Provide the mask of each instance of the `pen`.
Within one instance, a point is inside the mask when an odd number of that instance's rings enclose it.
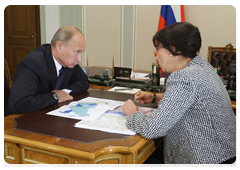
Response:
[[[138,102],[138,100],[136,98],[133,102],[136,103],[134,102]]]
[[[126,88],[122,89],[115,89],[115,91],[117,91],[128,90],[132,90],[132,88]]]

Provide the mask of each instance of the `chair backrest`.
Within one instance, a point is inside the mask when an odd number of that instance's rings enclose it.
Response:
[[[233,47],[230,42],[229,44],[226,45],[226,47],[215,47],[209,46],[208,49],[208,62],[214,67],[221,67],[221,69],[219,75],[222,76],[228,75],[228,69],[231,64],[235,59],[236,62],[236,48],[233,48]]]
[[[6,105],[10,92],[11,86],[11,80],[10,73],[9,69],[8,64],[5,58],[4,59],[4,105]]]

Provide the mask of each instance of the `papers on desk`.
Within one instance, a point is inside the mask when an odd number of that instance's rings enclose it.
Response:
[[[65,105],[61,107],[60,108],[47,113],[47,114],[57,116],[68,118],[76,119],[81,120],[86,120],[93,121],[100,117],[102,114],[108,110],[112,110],[119,106],[123,105],[124,102],[111,100],[106,99],[102,99],[90,97],[88,97],[81,100],[72,102],[68,105]]]
[[[94,121],[85,121],[87,120],[81,121],[75,124],[75,127],[80,128],[95,130],[103,131],[105,132],[122,134],[129,135],[134,135],[137,133],[127,128],[125,124],[126,124],[127,117],[125,116],[114,115],[108,114],[104,114],[96,120]]]
[[[127,93],[134,94],[141,90],[141,89],[134,88],[124,87],[117,86],[113,87],[114,88],[107,90],[110,91],[119,92],[123,93]]]
[[[60,108],[47,113],[49,115],[58,116],[67,118],[78,119],[82,120],[74,125],[74,127],[94,130],[98,130],[111,133],[116,133],[128,135],[135,135],[136,133],[126,127],[126,121],[128,117],[124,114],[121,107],[124,103],[125,102],[112,100],[96,98],[90,97],[88,97],[81,100],[72,102],[68,105],[65,105],[61,107]],[[139,107],[138,109],[146,114],[147,114],[153,111],[155,109],[143,107]]]
[[[106,132],[123,134],[128,135],[134,135],[137,133],[131,130],[126,127],[126,121],[128,117],[122,112],[122,108],[120,107],[117,108],[111,111],[107,111],[100,117],[94,121],[85,121],[87,120],[81,121],[75,124],[75,127],[89,129],[93,130],[97,130]],[[145,114],[149,114],[156,109],[144,107],[138,107],[139,111],[143,111]]]

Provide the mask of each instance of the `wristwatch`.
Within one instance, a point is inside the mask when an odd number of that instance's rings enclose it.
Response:
[[[53,92],[52,93],[54,98],[58,103],[59,98],[58,94],[57,94]]]
[[[156,99],[156,94],[154,92],[154,97],[151,103],[155,103]]]

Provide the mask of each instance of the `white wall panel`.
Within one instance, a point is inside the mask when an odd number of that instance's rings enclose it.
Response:
[[[202,47],[201,47],[199,55],[203,58],[207,60],[207,58],[208,46],[219,47],[225,47],[228,43],[232,44],[235,49],[236,47],[236,9],[234,6],[228,5],[186,5],[184,6],[185,12],[185,19],[188,23],[189,22],[198,27],[201,34],[202,42]]]
[[[56,31],[59,29],[59,6],[57,5],[46,5],[45,8],[45,14],[46,18],[45,16],[46,34],[46,43],[51,43],[51,40]]]
[[[89,66],[93,66],[112,67],[112,60],[114,54],[114,60],[115,66],[120,66],[121,46],[121,7],[120,5],[113,5],[115,6],[107,5],[102,6],[100,5],[88,5],[84,7],[84,33],[87,43],[86,52],[85,56],[88,56],[88,62]]]
[[[157,32],[160,12],[160,7],[162,6],[156,5],[140,5],[136,6],[136,18],[135,39],[135,62],[134,69],[147,70],[151,70],[151,66],[153,62],[157,63],[154,56],[152,39],[153,35]]]

